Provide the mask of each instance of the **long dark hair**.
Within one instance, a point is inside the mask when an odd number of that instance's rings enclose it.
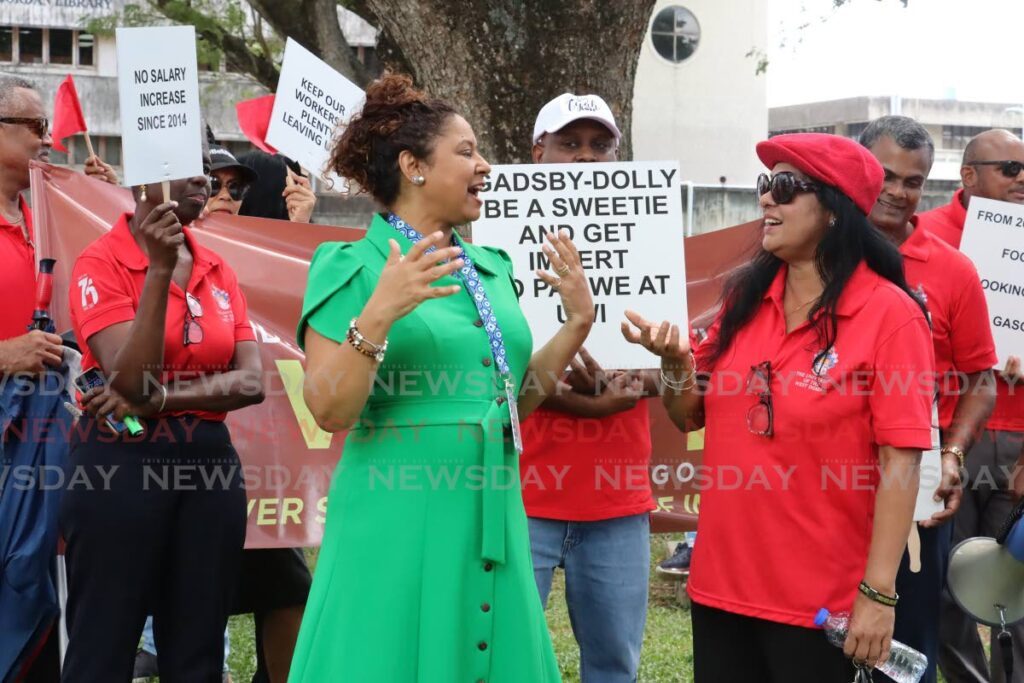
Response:
[[[928,314],[925,305],[906,283],[902,257],[898,250],[889,240],[870,224],[867,218],[847,196],[832,186],[820,185],[815,192],[821,204],[835,216],[835,225],[828,228],[815,253],[816,268],[824,283],[824,291],[807,314],[810,320],[821,310],[816,326],[821,349],[825,352],[832,347],[837,335],[837,304],[857,266],[863,261],[875,272],[901,289],[920,306],[927,320]],[[724,311],[716,344],[712,349],[710,359],[712,366],[730,346],[738,332],[751,320],[784,261],[761,248],[751,261],[728,280],[722,297]]]

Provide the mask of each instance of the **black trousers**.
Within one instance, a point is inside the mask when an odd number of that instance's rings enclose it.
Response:
[[[139,439],[117,439],[96,428],[96,422],[84,417],[71,441],[71,470],[60,516],[68,575],[67,621],[69,638],[62,679],[70,683],[126,683],[131,681],[135,651],[146,615],[152,613],[163,683],[220,683],[223,663],[223,635],[234,596],[246,527],[246,497],[238,458],[225,424],[185,417],[146,422],[146,435]]]
[[[936,528],[925,528],[918,526],[920,541],[920,572],[911,572],[909,552],[905,549],[897,575],[896,590],[900,599],[895,611],[894,639],[916,649],[928,658],[928,666],[920,683],[937,683],[941,597],[945,589],[949,555],[951,548],[952,524],[948,523]]]
[[[693,603],[691,609],[694,662],[694,683],[852,683],[855,673],[853,665],[840,649],[829,643],[823,631],[782,624],[740,615]]]

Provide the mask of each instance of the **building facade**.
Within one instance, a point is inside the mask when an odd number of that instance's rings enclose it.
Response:
[[[772,135],[790,132],[825,132],[857,138],[871,120],[885,115],[899,114],[913,118],[921,123],[931,134],[936,148],[935,162],[929,180],[934,188],[950,191],[959,185],[961,161],[967,142],[977,134],[992,128],[1005,128],[1020,136],[1024,120],[1022,104],[967,102],[948,100],[916,99],[896,97],[870,97],[866,96],[772,108],[769,113],[769,128]]]
[[[632,134],[634,157],[639,160],[679,160],[682,179],[700,185],[752,187],[762,167],[755,154],[755,144],[767,136],[768,119],[766,75],[757,73],[759,51],[763,52],[767,42],[767,4],[759,0],[657,0],[637,64],[634,92]]]

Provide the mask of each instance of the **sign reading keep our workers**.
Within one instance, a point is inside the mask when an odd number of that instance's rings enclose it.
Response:
[[[266,141],[285,155],[294,159],[317,175],[337,181],[338,177],[326,169],[334,136],[339,126],[344,126],[362,105],[365,95],[361,89],[306,49],[292,38],[288,39]]]
[[[657,323],[666,320],[679,324],[685,335],[687,314],[683,224],[678,163],[671,162],[606,163],[521,165],[494,166],[480,198],[484,201],[480,219],[472,225],[474,243],[499,247],[511,255],[520,302],[532,331],[537,349],[555,334],[566,318],[558,294],[533,272],[538,269],[554,272],[542,248],[548,232],[567,230],[578,250],[593,294],[595,323],[586,344],[588,350],[603,367],[626,369],[655,368],[657,359],[643,348],[626,342],[619,327],[628,308]]]
[[[961,249],[974,263],[978,271],[985,295],[1000,368],[1005,366],[1008,356],[1024,356],[1024,206],[972,196],[967,212]]]
[[[124,183],[129,186],[203,175],[202,154],[202,129],[200,111],[194,26],[167,26],[163,27],[121,28],[116,29],[118,73],[124,172]]]

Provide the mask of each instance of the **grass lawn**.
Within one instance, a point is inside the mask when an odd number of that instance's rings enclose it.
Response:
[[[641,682],[682,683],[692,680],[692,659],[689,610],[675,599],[675,583],[661,580],[654,574],[653,566],[665,557],[665,540],[673,536],[652,535],[652,576],[650,584],[649,608],[639,678]],[[564,579],[560,570],[556,572],[547,612],[547,618],[559,664],[565,683],[579,683],[578,667],[579,661],[578,649],[573,636],[564,597]],[[231,618],[229,625],[231,640],[229,663],[234,683],[249,683],[255,669],[255,655],[252,615],[243,615]],[[316,551],[306,551],[311,570],[315,565]]]
[[[658,578],[653,569],[655,564],[663,558],[665,553],[665,540],[675,536],[663,535],[652,535],[652,568],[648,614],[639,680],[644,683],[682,683],[691,681],[693,663],[689,608],[681,605],[675,598],[675,584]],[[564,598],[564,578],[559,570],[554,581],[547,611],[547,619],[564,683],[579,683],[578,667],[579,659],[578,650],[573,636]],[[252,615],[242,615],[230,619],[231,651],[229,662],[235,683],[249,683],[255,668]],[[311,568],[315,567],[316,553],[315,549],[306,553]],[[982,633],[982,640],[988,651],[988,629],[978,628]]]

